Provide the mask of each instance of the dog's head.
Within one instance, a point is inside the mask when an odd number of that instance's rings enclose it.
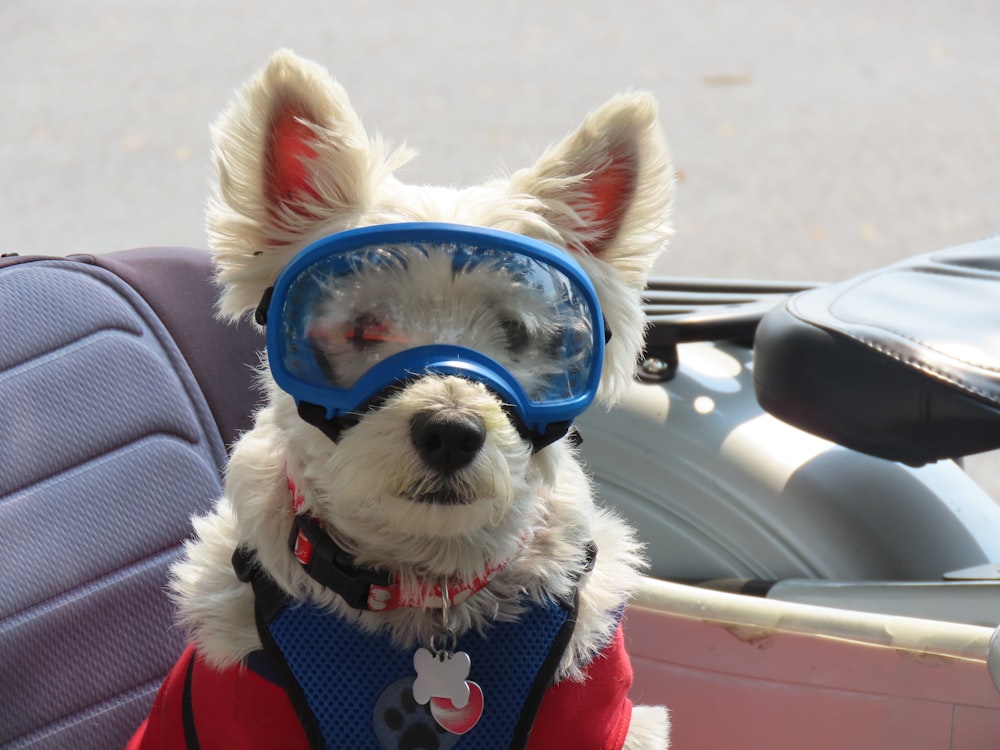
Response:
[[[410,155],[367,135],[344,90],[321,68],[282,51],[251,81],[213,129],[218,179],[207,219],[221,290],[220,313],[235,319],[256,308],[289,263],[309,266],[296,312],[280,323],[286,337],[298,335],[308,352],[309,378],[337,392],[342,411],[271,384],[269,406],[260,414],[255,432],[285,457],[289,472],[310,489],[308,507],[350,541],[358,558],[367,563],[476,572],[482,566],[467,554],[470,547],[495,560],[516,541],[535,513],[539,491],[556,485],[570,454],[561,442],[545,447],[553,435],[539,439],[531,415],[514,403],[521,395],[542,408],[553,383],[574,367],[595,373],[591,385],[599,400],[611,404],[631,378],[645,331],[639,297],[649,270],[666,239],[673,188],[671,165],[651,98],[640,94],[619,95],[589,117],[576,132],[541,156],[534,166],[476,188],[450,189],[405,185],[392,174]],[[361,242],[366,227],[430,222],[500,230],[456,243],[406,235]],[[484,371],[405,357],[420,347],[448,359],[455,351],[481,354]],[[573,363],[603,348],[602,322],[612,331],[601,362]],[[380,377],[359,402],[355,387],[377,369]],[[295,296],[294,285],[278,283],[278,290]],[[551,291],[560,284],[572,289],[568,295]],[[386,363],[401,362],[395,378]],[[332,243],[338,253],[315,250]],[[369,257],[376,243],[382,259]]]

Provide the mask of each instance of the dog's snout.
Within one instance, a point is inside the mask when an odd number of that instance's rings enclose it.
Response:
[[[474,414],[447,412],[425,412],[414,417],[411,423],[411,440],[422,460],[431,468],[445,474],[452,473],[469,464],[479,452],[486,440],[486,428],[482,418]]]

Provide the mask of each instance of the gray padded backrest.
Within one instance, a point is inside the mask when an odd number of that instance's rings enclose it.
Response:
[[[206,510],[219,494],[226,450],[218,423],[172,333],[137,292],[116,275],[94,263],[68,259],[46,259],[0,267],[0,748],[121,748],[144,717],[162,679],[183,647],[183,633],[174,627],[171,606],[164,592],[168,566],[179,556],[180,541],[190,534],[189,515]],[[201,328],[217,326],[208,318]]]

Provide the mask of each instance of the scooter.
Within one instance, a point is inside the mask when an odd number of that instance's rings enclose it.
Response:
[[[676,748],[1000,748],[1000,504],[971,480],[955,458],[1000,447],[1000,237],[905,261],[832,286],[656,279],[646,295],[650,329],[645,360],[627,400],[614,411],[592,410],[578,422],[585,456],[606,500],[629,518],[647,544],[651,577],[627,616],[640,695],[672,707]]]
[[[967,476],[955,458],[1000,447],[1000,238],[905,261],[837,285],[655,279],[645,295],[650,326],[644,360],[626,400],[613,410],[593,409],[577,422],[584,455],[605,502],[630,519],[646,545],[649,573],[624,617],[635,672],[634,699],[671,707],[673,748],[996,750],[1000,733],[1000,506]],[[251,421],[259,335],[250,325],[232,328],[211,320],[215,291],[206,251],[169,247],[65,258],[0,258],[0,568],[0,747],[123,747],[183,644],[162,584],[189,531],[189,515],[206,510],[221,490],[227,447]]]

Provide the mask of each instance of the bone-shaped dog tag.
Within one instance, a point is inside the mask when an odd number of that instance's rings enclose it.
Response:
[[[417,675],[413,688],[414,699],[421,705],[425,705],[433,698],[447,698],[457,708],[464,708],[469,701],[470,689],[466,682],[471,666],[470,656],[463,652],[452,653],[445,650],[435,654],[424,648],[420,648],[414,653],[413,662]]]

